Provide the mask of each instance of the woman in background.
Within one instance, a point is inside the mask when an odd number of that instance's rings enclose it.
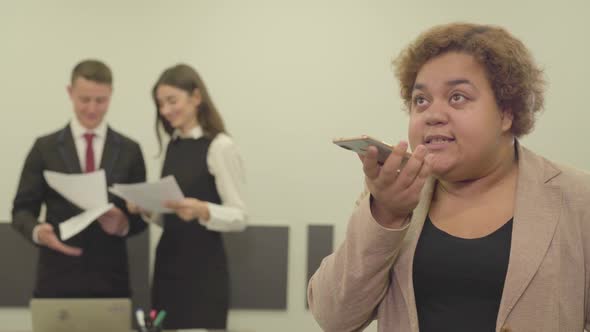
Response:
[[[156,131],[159,143],[162,149],[161,127],[170,138],[166,151],[161,177],[173,174],[186,198],[180,201],[168,202],[166,206],[176,213],[162,215],[163,231],[156,252],[152,291],[152,306],[158,310],[166,310],[168,314],[164,324],[166,329],[203,328],[214,329],[226,329],[229,297],[228,273],[225,250],[220,232],[244,230],[246,223],[245,204],[243,198],[245,180],[242,160],[234,142],[226,133],[222,119],[211,100],[204,84],[196,71],[188,65],[180,64],[165,70],[160,76],[153,88],[153,97],[156,107]]]

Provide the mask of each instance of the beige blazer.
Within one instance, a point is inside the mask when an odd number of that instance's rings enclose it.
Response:
[[[548,331],[582,332],[585,328],[590,330],[590,291],[590,174],[553,163],[518,145],[518,162],[519,172],[510,256],[506,279],[496,324],[496,332],[539,332]],[[415,248],[427,214],[436,182],[432,179],[425,185],[419,205],[415,209],[410,223],[404,229],[394,230],[381,227],[371,216],[368,194],[363,196],[350,219],[344,243],[331,255],[326,257],[310,281],[308,289],[308,299],[311,310],[319,325],[326,331],[362,331],[373,319],[377,319],[379,332],[418,332],[418,320],[413,287],[412,268]]]

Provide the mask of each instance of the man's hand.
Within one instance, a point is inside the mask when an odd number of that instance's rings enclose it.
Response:
[[[48,223],[42,223],[35,227],[38,227],[37,231],[38,244],[42,245],[54,250],[62,253],[69,256],[82,256],[82,249],[77,247],[69,246],[60,241],[56,235],[52,225]]]
[[[129,222],[127,217],[123,211],[117,207],[114,207],[97,219],[100,225],[104,232],[110,235],[122,237],[128,234],[129,228]]]

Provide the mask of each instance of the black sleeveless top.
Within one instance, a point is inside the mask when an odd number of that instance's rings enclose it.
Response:
[[[439,229],[433,225],[428,216],[417,245],[413,266],[413,279],[420,332],[446,331],[461,332],[480,332],[495,331],[497,317],[507,271],[510,253],[513,221],[511,219],[496,231],[484,237],[475,239],[466,239],[453,236]]]
[[[154,271],[153,294],[153,308],[166,310],[168,314],[164,324],[165,329],[180,329],[199,328],[222,329],[226,327],[228,304],[228,276],[226,256],[220,232],[209,231],[196,220],[188,222],[182,220],[174,214],[164,214],[164,229],[157,248]],[[221,200],[215,186],[215,178],[209,173],[207,165],[207,155],[211,140],[205,137],[195,139],[179,139],[171,141],[168,146],[161,176],[174,175],[185,197],[191,197],[210,202],[220,204]]]

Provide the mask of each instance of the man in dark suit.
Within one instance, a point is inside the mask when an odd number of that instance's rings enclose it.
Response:
[[[24,164],[17,193],[13,203],[12,224],[24,237],[40,247],[34,296],[39,298],[98,297],[130,297],[130,292],[126,238],[144,230],[146,225],[138,216],[129,214],[123,201],[110,195],[108,199],[116,205],[84,230],[64,242],[60,241],[58,224],[83,211],[48,186],[42,173],[46,170],[67,173],[91,172],[100,168],[105,170],[107,184],[144,182],[146,175],[144,159],[139,144],[108,127],[103,119],[107,111],[112,93],[112,73],[104,63],[94,60],[85,60],[76,65],[72,71],[70,84],[67,89],[76,115],[66,127],[36,140]],[[46,222],[38,222],[42,204],[46,206]]]

